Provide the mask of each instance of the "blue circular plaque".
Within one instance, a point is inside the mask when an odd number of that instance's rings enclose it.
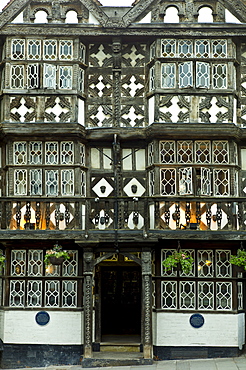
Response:
[[[199,328],[203,326],[205,321],[203,316],[200,314],[192,314],[190,318],[190,322],[191,326],[195,328]]]
[[[49,314],[45,311],[41,311],[37,313],[35,319],[38,325],[39,325],[43,326],[48,324],[50,320],[50,318]]]

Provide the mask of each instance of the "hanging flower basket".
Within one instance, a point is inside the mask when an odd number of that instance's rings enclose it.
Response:
[[[234,266],[235,271],[240,272],[246,272],[246,251],[243,249],[238,249],[237,251],[237,255],[232,255],[230,259],[230,263],[234,265],[233,268]]]
[[[70,259],[70,256],[67,251],[61,249],[63,248],[57,244],[55,244],[52,250],[47,250],[45,255],[44,260],[45,265],[51,265],[49,264],[56,265],[60,265],[66,260]]]
[[[165,259],[162,263],[164,267],[167,271],[169,271],[173,269],[175,271],[182,271],[187,274],[191,272],[192,268],[193,268],[194,260],[190,255],[182,252],[183,251],[179,252],[176,251]]]
[[[61,265],[65,260],[65,258],[63,257],[58,257],[52,256],[54,257],[49,257],[49,260],[50,264],[55,265]]]

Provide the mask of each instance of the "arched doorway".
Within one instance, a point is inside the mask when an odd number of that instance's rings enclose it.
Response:
[[[120,254],[117,256],[117,260],[109,259],[100,263],[97,267],[96,280],[96,294],[98,298],[98,302],[96,310],[96,336],[99,342],[118,342],[133,341],[140,342],[141,334],[141,310],[142,288],[142,281],[141,266],[133,261]]]
[[[137,266],[101,266],[101,329],[102,341],[107,341],[107,337],[114,336],[138,336],[140,339],[141,327],[141,271],[140,266],[136,265]]]

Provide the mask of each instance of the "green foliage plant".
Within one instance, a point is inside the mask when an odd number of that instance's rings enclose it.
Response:
[[[182,271],[187,274],[191,272],[192,268],[193,268],[194,260],[190,255],[182,252],[183,251],[179,252],[176,251],[165,259],[162,263],[164,267],[167,271],[177,268],[178,264],[180,264],[181,268]]]
[[[44,258],[44,262],[46,266],[50,264],[51,264],[50,259],[52,257],[59,258],[61,257],[65,259],[66,260],[70,259],[70,255],[69,254],[66,250],[62,250],[62,247],[60,245],[56,244],[55,244],[51,250],[47,250]]]
[[[246,269],[246,251],[243,249],[238,249],[237,251],[237,255],[232,255],[230,259],[230,263],[240,267],[243,267],[245,271]]]

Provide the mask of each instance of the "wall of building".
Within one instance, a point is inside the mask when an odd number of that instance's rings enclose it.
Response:
[[[9,343],[14,344],[50,344],[57,345],[61,344],[66,345],[82,345],[83,321],[83,315],[81,312],[65,311],[64,312],[52,311],[48,312],[50,316],[50,320],[48,324],[43,326],[38,325],[35,320],[35,317],[38,311],[22,311],[13,310],[9,311],[5,311],[1,323],[4,322],[5,331],[2,335],[2,339],[5,344]]]

